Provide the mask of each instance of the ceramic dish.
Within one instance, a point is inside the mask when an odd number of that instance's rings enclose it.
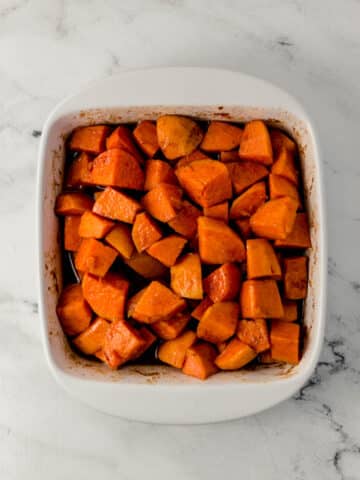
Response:
[[[200,423],[227,420],[256,413],[289,397],[302,387],[314,370],[322,347],[325,317],[326,279],[326,248],[323,188],[319,148],[311,121],[297,101],[286,92],[262,80],[239,73],[213,69],[183,68],[168,68],[126,72],[97,82],[58,105],[47,120],[41,140],[38,175],[38,236],[40,307],[44,346],[48,363],[56,379],[71,395],[103,412],[135,420],[164,423]],[[312,248],[309,252],[309,287],[304,309],[305,341],[302,359],[298,366],[275,365],[234,372],[223,372],[203,382],[189,377],[165,365],[148,366],[142,365],[128,366],[117,371],[110,371],[107,366],[79,357],[71,350],[58,321],[55,309],[62,282],[58,220],[54,213],[55,198],[61,190],[64,165],[64,139],[77,126],[99,123],[127,123],[145,119],[153,119],[163,113],[177,113],[203,119],[216,119],[242,122],[257,118],[263,119],[288,131],[296,140],[300,148],[300,159],[311,230]]]

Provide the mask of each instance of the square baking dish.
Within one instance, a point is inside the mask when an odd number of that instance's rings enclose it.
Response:
[[[326,264],[327,260],[324,198],[319,147],[311,121],[297,101],[286,92],[262,80],[241,73],[214,69],[190,68],[162,68],[127,72],[97,82],[59,104],[47,119],[41,139],[38,173],[38,221],[37,225],[38,241],[40,312],[45,352],[50,367],[56,379],[71,395],[101,411],[133,420],[162,423],[201,423],[227,420],[259,412],[293,395],[310,377],[318,361],[324,333],[326,294]],[[62,283],[61,260],[58,219],[54,213],[55,200],[62,187],[66,137],[75,127],[99,123],[129,123],[145,119],[154,119],[165,112],[192,116],[199,119],[244,122],[254,119],[262,119],[287,131],[297,142],[300,148],[300,160],[313,247],[309,252],[309,287],[304,309],[305,340],[302,361],[296,366],[278,364],[234,372],[222,372],[203,382],[186,376],[172,368],[162,365],[131,365],[116,371],[110,371],[107,366],[80,357],[72,351],[57,319],[56,306]]]

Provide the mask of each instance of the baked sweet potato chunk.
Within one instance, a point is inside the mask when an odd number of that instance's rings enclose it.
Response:
[[[189,253],[180,258],[175,265],[170,268],[171,280],[171,287],[173,291],[183,298],[196,299],[202,299],[203,297],[202,276],[200,258],[198,254],[193,253]]]
[[[266,198],[266,189],[265,182],[260,182],[253,185],[247,190],[234,200],[231,206],[230,211],[230,219],[237,219],[253,215],[260,206],[265,202]]]
[[[279,152],[277,156],[275,157],[275,161],[271,169],[271,173],[286,178],[297,186],[299,182],[298,173],[295,165],[293,153],[286,148],[282,148]]]
[[[81,272],[86,272],[103,277],[107,272],[117,257],[117,252],[112,248],[103,244],[100,242],[92,238],[83,239],[77,252],[75,259],[75,267]]]
[[[181,199],[182,197],[182,190],[177,186],[165,183],[160,183],[146,194],[142,199],[142,203],[144,207],[153,217],[162,222],[168,222],[175,218],[182,205]]]
[[[306,297],[307,287],[307,258],[303,256],[298,257],[286,258],[284,260],[284,291],[286,299],[295,300],[303,299]]]
[[[257,182],[265,178],[269,173],[266,167],[258,163],[254,162],[250,162],[242,161],[243,162],[229,163],[226,164],[232,183],[233,189],[236,194],[239,194]]]
[[[289,322],[293,322],[297,321],[298,317],[298,305],[296,301],[287,300],[283,300],[283,302],[284,316],[278,320],[280,320]]]
[[[250,218],[248,217],[243,217],[234,221],[235,224],[237,228],[240,232],[242,239],[246,240],[252,236],[252,231],[250,225]]]
[[[224,350],[216,357],[215,362],[218,367],[222,370],[236,370],[241,368],[253,360],[256,356],[256,351],[246,344],[242,342],[239,339],[235,338],[230,341]]]
[[[77,187],[82,185],[86,185],[91,183],[91,172],[93,157],[85,152],[82,152],[79,156],[74,159],[70,165],[68,171],[66,178],[65,185],[68,187]]]
[[[281,268],[278,259],[272,246],[266,239],[250,239],[246,241],[247,257],[247,278],[250,279],[265,277],[277,279],[281,279]]]
[[[238,162],[240,159],[238,152],[238,149],[236,149],[236,150],[220,152],[220,161],[224,162],[225,163],[234,162]]]
[[[234,148],[239,147],[243,133],[242,129],[231,124],[219,121],[211,121],[200,146],[201,149],[207,152],[216,152],[233,150]]]
[[[101,239],[112,229],[115,224],[111,221],[96,214],[90,211],[86,211],[81,217],[80,224],[78,230],[80,237],[87,238],[92,238]]]
[[[162,237],[162,231],[156,223],[145,211],[136,215],[132,230],[132,238],[136,248],[138,252],[142,252],[148,248]]]
[[[203,211],[205,216],[221,220],[225,222],[226,223],[228,223],[229,217],[229,207],[228,202],[223,202],[218,204],[217,204],[210,207],[204,207]]]
[[[203,137],[203,133],[197,123],[191,119],[186,117],[175,115],[162,115],[157,120],[157,134],[159,146],[167,159],[172,160],[189,154],[195,150],[201,142]]]
[[[196,341],[196,336],[195,332],[191,331],[187,331],[180,336],[175,339],[170,340],[166,341],[159,346],[158,353],[158,357],[161,361],[174,367],[181,369],[184,363],[186,352]]]
[[[291,152],[293,154],[295,154],[297,149],[295,142],[288,137],[285,133],[278,129],[270,129],[270,137],[272,145],[274,156],[276,157],[281,149],[285,148]]]
[[[239,293],[241,281],[241,273],[239,268],[234,263],[226,263],[212,272],[212,273],[203,280],[204,290],[212,302],[221,302],[235,299]]]
[[[232,302],[218,302],[220,303],[215,303],[208,308],[202,316],[197,328],[197,336],[209,342],[217,344],[229,339],[235,333],[238,321],[239,311],[239,307],[238,303]]]
[[[135,144],[133,135],[129,128],[123,125],[120,125],[107,137],[106,142],[106,147],[108,150],[113,149],[120,149],[124,150],[134,156],[139,163],[142,164],[144,159]]]
[[[177,185],[177,179],[173,170],[171,166],[167,162],[160,160],[152,159],[146,161],[145,168],[145,179],[144,190],[148,191],[153,189],[161,183]]]
[[[203,152],[199,150],[194,150],[193,152],[180,158],[176,163],[176,168],[180,168],[181,167],[189,164],[192,162],[197,160],[210,159],[208,155],[207,155]]]
[[[85,152],[97,155],[105,150],[105,139],[109,132],[109,127],[104,125],[97,125],[95,126],[81,127],[75,130],[72,135],[69,144],[70,149],[76,151],[76,150]]]
[[[199,379],[204,380],[213,374],[217,373],[218,369],[214,362],[217,355],[216,348],[209,344],[204,342],[201,342],[187,349],[185,357],[184,365],[182,370],[184,374],[195,377]]]
[[[56,200],[55,211],[57,215],[81,215],[87,210],[91,210],[94,203],[93,199],[86,195],[82,193],[65,193],[58,195]]]
[[[161,320],[152,324],[151,323],[151,328],[155,333],[158,337],[164,340],[170,340],[174,339],[180,335],[185,328],[189,322],[190,318],[190,314],[186,313],[180,313],[166,320]]]
[[[65,250],[76,252],[80,246],[82,240],[79,234],[79,227],[81,219],[81,216],[77,215],[70,215],[65,217],[64,226],[64,246]]]
[[[260,120],[255,120],[246,124],[244,129],[239,152],[240,159],[246,160],[255,161],[265,165],[271,165],[273,162],[273,155],[270,137],[268,129],[265,123]]]
[[[115,220],[119,220],[126,223],[133,223],[138,212],[142,211],[142,206],[134,199],[108,186],[97,198],[93,208],[93,212],[105,217]]]
[[[169,226],[176,232],[188,239],[194,238],[197,232],[197,219],[201,214],[200,210],[187,201],[183,201],[180,209],[174,218],[168,222]]]
[[[117,223],[115,227],[106,235],[105,240],[107,243],[120,253],[121,257],[129,260],[134,252],[135,248],[131,235],[131,230],[128,225]]]
[[[105,340],[105,336],[110,326],[110,323],[103,319],[98,317],[90,326],[76,337],[73,341],[74,345],[83,353],[87,355],[93,354],[103,348]]]
[[[275,240],[274,244],[276,247],[285,248],[311,248],[311,242],[310,235],[309,226],[306,213],[297,213],[293,227],[293,228],[289,234],[285,239],[281,240]]]
[[[240,303],[242,316],[246,318],[283,318],[284,312],[277,284],[275,280],[269,279],[265,280],[247,280],[243,282],[240,295]]]
[[[271,356],[274,360],[288,362],[286,363],[295,364],[299,363],[300,326],[296,324],[274,320],[271,323],[270,339],[271,343]]]
[[[187,240],[177,235],[169,235],[169,236],[158,241],[154,243],[147,249],[147,253],[158,260],[163,264],[168,267],[170,267],[174,265],[181,252],[186,244]]]
[[[269,185],[270,199],[272,200],[286,196],[293,198],[297,203],[299,209],[301,205],[300,196],[297,187],[291,182],[286,178],[278,175],[270,174],[269,177]]]
[[[160,262],[145,252],[136,252],[128,259],[124,259],[124,263],[137,273],[142,276],[146,279],[151,279],[161,277],[165,275],[167,271],[165,266]]]
[[[73,336],[78,334],[85,330],[89,325],[92,317],[92,313],[90,308],[84,297],[82,290],[81,285],[75,284],[66,287],[62,292],[59,298],[56,311],[62,327],[65,333],[70,336]]]
[[[155,123],[146,120],[139,122],[139,123],[133,131],[133,135],[138,144],[141,149],[148,157],[152,158],[159,149],[159,146],[157,136],[157,131]]]
[[[213,304],[212,300],[208,297],[205,297],[202,301],[198,303],[198,304],[195,308],[191,313],[191,316],[197,320],[201,321],[200,320],[201,318],[207,309]]]
[[[248,345],[254,350],[258,353],[268,350],[270,347],[269,335],[267,325],[265,319],[256,319],[252,320],[240,320],[237,331],[237,335],[240,340],[244,343]]]
[[[291,232],[294,226],[296,216],[297,202],[293,199],[289,197],[283,197],[278,199],[269,201],[260,206],[253,216],[251,216],[250,223],[251,229],[256,235],[270,239],[285,239]]]

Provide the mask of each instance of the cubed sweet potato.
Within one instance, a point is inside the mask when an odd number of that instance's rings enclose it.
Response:
[[[75,257],[75,263],[76,269],[82,272],[86,272],[103,277],[107,272],[117,257],[117,252],[112,248],[103,244],[97,240],[90,238],[84,238],[82,241]]]
[[[288,137],[285,133],[278,129],[270,129],[270,137],[272,145],[274,157],[276,157],[279,152],[282,148],[286,148],[287,149],[293,154],[295,154],[297,149],[295,142]]]
[[[86,329],[89,325],[92,317],[92,313],[90,308],[84,297],[81,285],[76,284],[67,286],[61,293],[56,309],[59,320],[65,333],[70,336],[77,335]]]
[[[82,193],[63,193],[57,196],[56,200],[55,211],[57,215],[81,215],[87,210],[91,210],[93,206],[94,202],[92,198]]]
[[[226,223],[228,223],[229,217],[229,207],[228,202],[223,202],[218,204],[217,204],[210,207],[204,207],[203,211],[205,216],[221,220],[225,222]]]
[[[253,320],[240,320],[237,331],[237,335],[240,340],[241,341],[249,346],[258,353],[268,350],[270,347],[269,334],[266,322],[264,319],[255,319]]]
[[[284,261],[284,291],[286,299],[295,300],[303,299],[306,297],[307,287],[307,259],[304,255],[299,257],[285,258]]]
[[[300,326],[297,324],[273,320],[271,323],[270,339],[271,343],[271,356],[274,360],[288,362],[286,363],[295,364],[299,363]]]
[[[105,237],[105,241],[120,253],[121,257],[129,260],[134,252],[135,248],[131,235],[131,229],[127,225],[118,223]]]
[[[178,211],[182,205],[181,199],[182,197],[182,190],[177,186],[165,183],[160,183],[146,194],[142,199],[142,203],[145,209],[156,219],[163,222],[168,222],[176,217]]]
[[[230,219],[238,219],[244,217],[248,217],[254,214],[259,207],[265,202],[266,198],[266,189],[265,182],[260,182],[253,185],[247,190],[238,196],[233,202],[230,209]]]
[[[96,126],[81,127],[76,129],[73,133],[70,140],[69,145],[69,149],[76,151],[76,150],[85,152],[96,155],[99,154],[105,150],[105,140],[110,130],[108,126],[102,125],[94,125]]]
[[[227,163],[226,166],[228,170],[232,183],[233,189],[236,194],[239,194],[257,182],[265,178],[269,173],[266,167],[260,164],[255,162],[251,162],[241,161],[242,162]]]
[[[296,301],[288,300],[283,300],[283,302],[284,316],[278,320],[280,320],[290,322],[294,322],[298,320],[298,305]]]
[[[208,159],[210,158],[206,155],[206,154],[199,150],[194,150],[193,152],[188,155],[185,156],[180,158],[176,163],[176,168],[179,168],[183,166],[187,165],[192,162],[197,160]]]
[[[256,239],[250,239],[246,241],[247,257],[247,275],[248,279],[251,279],[265,277],[270,277],[276,279],[281,279],[281,268],[275,252],[272,246],[268,240],[258,238]]]
[[[132,239],[138,252],[142,252],[148,248],[162,237],[162,232],[160,228],[156,223],[145,211],[141,213],[137,214],[132,229]]]
[[[196,149],[201,142],[203,137],[203,134],[199,126],[196,122],[189,118],[177,115],[162,115],[157,120],[157,135],[159,146],[167,159],[172,160],[189,154]]]
[[[79,228],[81,217],[80,215],[70,215],[65,217],[64,226],[64,246],[65,250],[74,252],[78,250],[80,246],[82,240],[79,234]]]
[[[200,210],[187,201],[184,201],[181,206],[180,210],[179,210],[174,218],[168,222],[169,226],[175,231],[181,235],[188,239],[194,238],[197,232],[197,219],[201,214]]]
[[[195,377],[199,379],[204,380],[213,374],[217,373],[218,369],[214,362],[217,355],[217,351],[215,347],[205,342],[201,342],[187,349],[185,356],[185,359],[182,371],[184,374]]]
[[[234,222],[237,228],[240,232],[242,239],[246,240],[251,237],[252,233],[252,231],[250,225],[250,218],[248,217],[244,217],[236,220]]]
[[[273,155],[270,137],[268,129],[265,123],[260,120],[254,120],[246,124],[244,129],[239,151],[240,158],[244,160],[255,161],[267,165],[271,165],[273,162]]]
[[[208,308],[202,316],[197,328],[197,336],[212,343],[218,344],[230,338],[235,332],[238,324],[239,308],[238,303],[232,302],[218,302],[220,303],[215,303]]]
[[[191,198],[197,203],[203,207],[209,207],[230,198],[232,194],[231,180],[226,166],[221,162],[213,160],[199,160],[182,167],[177,168],[175,172],[180,184]]]
[[[106,333],[110,326],[109,322],[99,317],[90,325],[90,326],[76,337],[73,341],[74,345],[83,353],[87,355],[90,355],[102,349],[104,345]]]
[[[177,185],[177,179],[173,170],[171,166],[167,162],[160,160],[152,159],[146,161],[145,168],[145,179],[144,190],[148,191],[153,189],[161,183]]]
[[[140,275],[147,279],[151,279],[160,277],[164,276],[167,272],[166,267],[160,262],[145,252],[136,252],[128,259],[124,259],[124,262],[133,270]]]
[[[239,236],[227,225],[223,222],[212,218],[202,216],[198,218],[198,228],[199,248],[200,258],[204,263],[213,264],[221,264],[231,262],[242,262],[245,258],[245,248],[243,243]]]
[[[148,157],[152,158],[158,150],[159,146],[157,136],[157,131],[155,123],[147,120],[139,122],[133,132],[133,135],[136,141],[140,148]]]
[[[260,206],[253,216],[250,217],[250,225],[252,230],[256,235],[270,239],[285,239],[291,232],[294,226],[296,216],[297,202],[293,199],[289,197],[283,197],[278,199],[269,201]]]
[[[153,323],[170,318],[183,310],[186,305],[185,301],[161,283],[157,281],[152,281],[144,290],[136,303],[134,308],[131,314],[134,319],[144,323]]]
[[[177,235],[170,235],[154,243],[147,249],[147,253],[158,260],[163,264],[168,267],[170,267],[174,265],[181,252],[186,244],[187,240]]]
[[[277,155],[271,169],[271,173],[286,178],[297,186],[299,182],[298,173],[295,165],[294,158],[294,154],[286,148],[282,148]]]
[[[224,350],[216,357],[215,362],[218,367],[222,370],[236,370],[241,368],[253,360],[256,356],[256,351],[246,344],[242,342],[239,339],[235,338],[230,341]]]
[[[138,162],[134,156],[125,150],[116,148],[107,150],[95,158],[92,165],[91,177],[91,181],[93,184],[105,186],[112,186],[137,190],[142,190],[144,185],[144,174]]]
[[[87,238],[95,238],[99,239],[104,237],[113,227],[115,224],[110,220],[96,214],[90,211],[86,211],[81,217],[81,219],[78,231],[80,237]]]
[[[141,164],[143,163],[143,158],[140,152],[136,146],[133,135],[129,128],[123,125],[118,126],[106,140],[106,147],[108,150],[118,148],[126,151],[135,157],[137,161]]]
[[[239,147],[242,137],[243,133],[242,129],[229,123],[218,121],[211,121],[200,146],[201,149],[207,152],[216,152],[233,150],[234,148]]]
[[[220,152],[220,161],[224,162],[225,163],[234,162],[238,162],[240,159],[238,151],[238,149],[236,149],[236,150]]]
[[[269,279],[265,280],[247,280],[243,282],[240,295],[240,303],[242,315],[245,318],[283,318],[284,312],[277,284],[275,280]]]
[[[82,185],[86,185],[91,183],[91,171],[93,158],[87,152],[82,152],[79,156],[74,159],[70,165],[67,174],[65,184],[68,187],[77,187]]]
[[[200,320],[201,318],[205,312],[213,303],[212,301],[209,297],[205,297],[196,307],[191,313],[191,316],[197,320],[201,321]]]
[[[164,340],[170,340],[174,339],[180,335],[185,328],[189,322],[190,318],[190,314],[186,313],[180,313],[166,320],[161,320],[150,325],[155,334],[160,338]]]
[[[275,246],[282,248],[311,248],[311,242],[310,235],[309,226],[306,213],[298,213],[296,216],[293,228],[289,234],[285,239],[281,240],[275,240]]]
[[[171,280],[171,289],[181,297],[192,299],[202,299],[203,297],[202,276],[200,258],[198,254],[193,253],[189,253],[180,258],[175,265],[170,268]]]
[[[195,332],[191,331],[187,331],[180,336],[175,339],[170,340],[166,341],[159,346],[158,351],[158,357],[161,361],[174,367],[181,369],[184,363],[186,352],[196,341],[196,336]]]
[[[99,196],[94,204],[93,211],[99,215],[115,220],[119,220],[126,223],[133,223],[137,214],[142,210],[142,206],[134,199],[108,186]]]
[[[269,191],[271,200],[282,197],[287,196],[293,198],[297,203],[299,209],[301,206],[301,202],[299,193],[296,186],[286,178],[278,175],[270,174],[269,177]]]
[[[220,302],[232,300],[240,293],[241,273],[239,268],[234,263],[226,263],[215,270],[203,280],[204,291],[213,302]]]
[[[84,297],[91,307],[94,312],[101,317],[113,321],[124,320],[124,309],[129,287],[129,283],[122,275],[109,272],[103,278],[99,278],[90,274],[85,274],[82,280],[82,287]]]

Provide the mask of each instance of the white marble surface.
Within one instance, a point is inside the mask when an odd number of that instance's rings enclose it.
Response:
[[[84,479],[209,479],[222,478],[319,480],[360,479],[360,285],[359,237],[360,231],[360,139],[359,130],[360,100],[360,3],[356,1],[247,0],[243,1],[117,0],[90,1],[0,0],[0,212],[1,226],[0,325],[0,479]],[[48,112],[61,98],[90,80],[119,72],[124,68],[157,65],[186,65],[228,67],[263,76],[296,94],[319,124],[325,164],[329,226],[329,294],[326,339],[320,364],[306,388],[292,399],[262,414],[234,422],[209,426],[180,427],[137,424],[103,415],[77,403],[56,385],[45,362],[40,338],[35,275],[34,208],[38,137]]]

